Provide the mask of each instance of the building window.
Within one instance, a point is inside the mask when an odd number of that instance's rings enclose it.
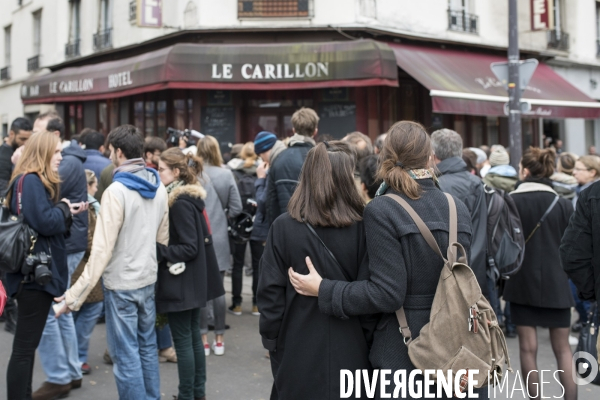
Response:
[[[553,4],[552,16],[554,20],[554,28],[547,31],[548,39],[548,48],[553,49],[567,51],[569,48],[569,34],[564,31],[562,21],[565,20],[564,16],[563,1],[559,0],[552,0]]]
[[[33,52],[34,56],[28,59],[28,71],[34,71],[40,68],[41,42],[41,32],[42,14],[42,10],[38,10],[32,14],[33,18]]]
[[[94,34],[93,40],[94,44],[94,48],[96,51],[103,50],[108,48],[112,48],[112,25],[111,21],[112,11],[112,2],[109,0],[99,0],[99,12],[98,29],[96,34]]]
[[[314,17],[314,7],[313,0],[238,0],[238,18],[310,18]]]
[[[70,0],[70,20],[69,41],[65,47],[65,54],[66,58],[76,57],[80,55],[80,50],[79,46],[80,42],[80,0]]]
[[[10,79],[11,50],[11,26],[4,27],[4,66],[0,70],[0,80],[6,80]]]
[[[478,34],[478,16],[474,14],[474,6],[472,0],[448,0],[448,30],[457,31]]]

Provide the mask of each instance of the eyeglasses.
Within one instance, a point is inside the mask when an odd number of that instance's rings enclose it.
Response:
[[[574,171],[590,171],[590,168],[574,168]]]

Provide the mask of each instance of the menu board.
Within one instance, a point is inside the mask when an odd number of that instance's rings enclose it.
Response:
[[[223,153],[230,152],[228,151],[235,142],[236,124],[235,111],[235,107],[222,107],[210,106],[201,108],[201,133],[205,135],[209,135],[214,137],[218,140]]]
[[[352,102],[347,102],[343,103],[320,103],[318,112],[320,119],[318,127],[319,131],[319,134],[328,134],[337,139],[341,139],[347,134],[356,131],[356,104]]]

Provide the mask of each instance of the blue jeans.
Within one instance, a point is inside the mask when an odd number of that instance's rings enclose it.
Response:
[[[79,362],[82,364],[87,362],[89,343],[93,330],[103,310],[103,303],[101,300],[100,302],[88,303],[83,304],[79,311],[73,313],[73,315],[77,337]]]
[[[156,326],[157,344],[158,350],[162,350],[167,349],[173,346],[169,324],[167,324],[161,328],[157,327]]]
[[[161,399],[157,343],[155,325],[156,320],[155,301],[155,284],[141,288],[133,290],[122,290],[116,291],[104,289],[106,325],[108,348],[114,364],[113,369],[120,400],[157,400]]]
[[[579,317],[578,322],[584,324],[588,322],[588,315],[591,305],[590,301],[585,301],[580,299],[578,295],[578,290],[574,283],[570,279],[569,282],[571,290],[575,302],[575,306],[577,313],[578,311]]]
[[[74,322],[72,314],[64,314],[59,319],[55,318],[54,310],[51,308],[47,318],[46,323],[38,349],[42,366],[47,377],[47,381],[51,383],[63,385],[82,378],[81,365],[79,361],[78,352],[77,336]],[[67,254],[67,261],[69,272],[69,281],[71,275],[75,270],[83,258],[84,252]]]

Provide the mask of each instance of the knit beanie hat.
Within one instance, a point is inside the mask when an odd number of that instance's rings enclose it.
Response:
[[[489,162],[492,167],[500,165],[508,165],[509,163],[509,155],[506,151],[502,150],[497,150],[493,152],[492,152],[489,158]]]
[[[255,139],[254,144],[254,150],[257,155],[259,155],[269,150],[274,146],[277,141],[276,135],[270,132],[266,131],[261,131],[263,132],[258,133]]]

